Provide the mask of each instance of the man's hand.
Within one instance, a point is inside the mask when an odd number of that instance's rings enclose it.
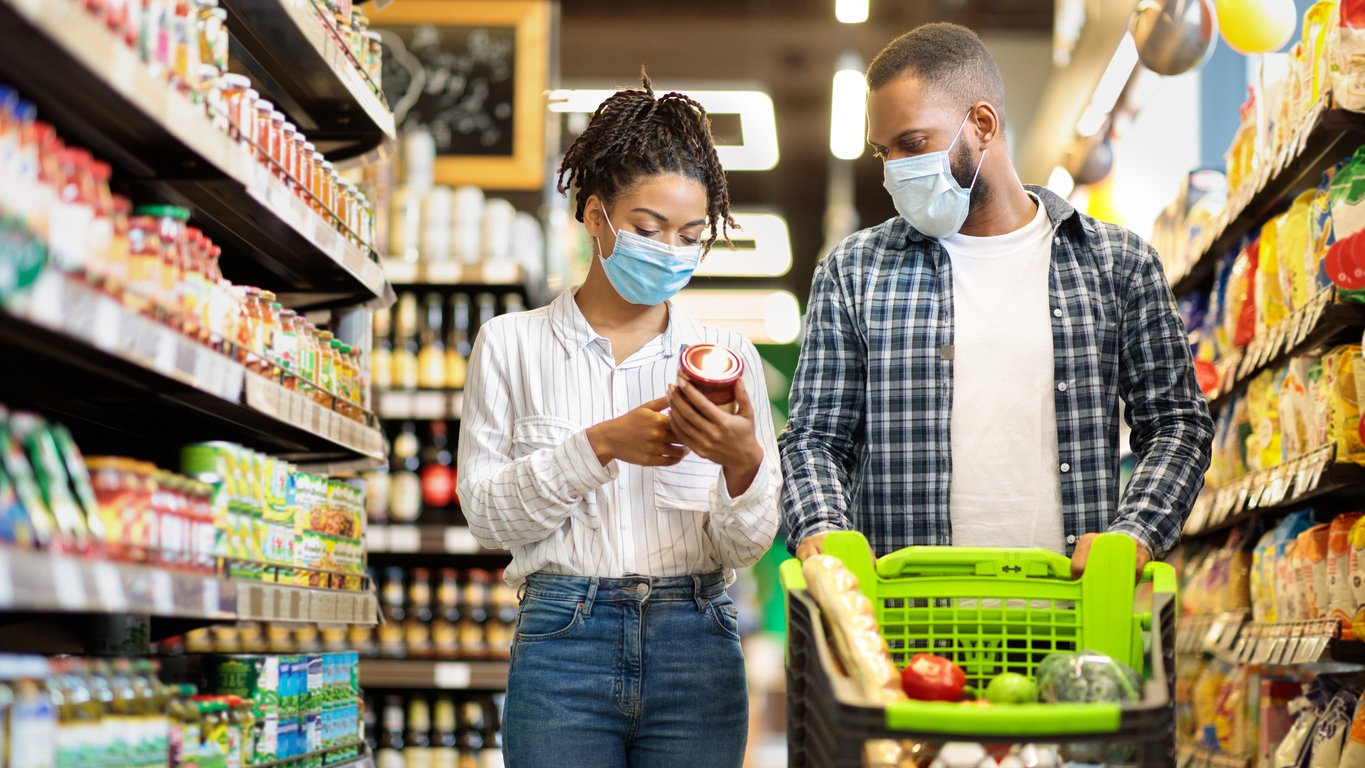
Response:
[[[796,557],[803,562],[811,556],[822,554],[823,550],[823,542],[830,531],[826,531],[820,533],[812,534],[801,541],[796,550]]]
[[[1090,533],[1082,536],[1076,544],[1071,560],[1071,572],[1073,578],[1080,578],[1084,572],[1090,553],[1092,545],[1098,534]],[[1143,544],[1135,540],[1136,548],[1136,566],[1135,581],[1140,581],[1146,565],[1151,559],[1151,554]]]
[[[587,437],[598,459],[604,466],[614,459],[641,466],[671,466],[681,462],[690,450],[681,445],[671,426],[669,417],[661,413],[668,405],[668,398],[662,397],[647,403],[617,418],[597,424],[587,430]]]

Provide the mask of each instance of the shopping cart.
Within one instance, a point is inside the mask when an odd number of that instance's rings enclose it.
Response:
[[[1118,533],[1097,537],[1083,578],[1072,580],[1068,558],[1043,550],[930,547],[909,547],[876,560],[861,533],[836,531],[824,540],[824,552],[841,560],[857,578],[861,591],[870,599],[894,661],[902,668],[916,652],[949,657],[965,671],[968,686],[981,691],[995,675],[1009,671],[1034,677],[1039,663],[1052,652],[1090,650],[1118,659],[1141,671],[1146,682],[1139,703],[1027,704],[980,707],[937,702],[904,701],[887,706],[871,706],[835,660],[818,607],[807,590],[799,561],[784,561],[780,575],[787,594],[789,634],[787,683],[789,765],[795,768],[850,768],[863,765],[863,746],[868,740],[891,739],[933,744],[961,741],[988,744],[1062,744],[1062,754],[1100,751],[1109,762],[1154,766],[1174,765],[1174,623],[1176,582],[1173,568],[1163,563],[1149,563],[1142,578],[1152,592],[1150,610],[1135,610],[1135,548],[1132,539]]]

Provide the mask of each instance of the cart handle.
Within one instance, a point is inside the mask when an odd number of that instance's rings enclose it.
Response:
[[[1070,559],[1056,553],[1041,549],[1004,549],[961,547],[908,547],[878,558],[876,562],[876,573],[883,578],[910,576],[990,576],[1011,579],[1044,578],[1071,578]]]

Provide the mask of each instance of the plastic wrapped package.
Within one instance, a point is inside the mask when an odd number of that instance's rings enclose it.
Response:
[[[1278,254],[1281,296],[1285,297],[1286,308],[1291,312],[1307,305],[1312,294],[1309,276],[1311,203],[1316,193],[1316,189],[1309,189],[1298,195],[1293,201],[1290,208],[1281,221],[1279,229]]]
[[[1341,108],[1357,111],[1365,109],[1365,6],[1357,0],[1343,0],[1339,7],[1337,24],[1329,29],[1330,42],[1327,49],[1331,58],[1330,81],[1334,97]]]
[[[1314,294],[1328,287],[1331,283],[1327,275],[1324,262],[1326,251],[1335,240],[1333,233],[1330,202],[1330,185],[1335,173],[1348,162],[1344,160],[1322,174],[1311,205],[1311,217],[1312,228],[1310,234],[1311,243],[1309,275],[1310,273]]]
[[[1324,394],[1326,406],[1328,439],[1337,446],[1336,460],[1340,462],[1351,461],[1365,464],[1365,448],[1362,444],[1358,430],[1360,415],[1358,407],[1358,384],[1356,374],[1356,363],[1361,355],[1361,345],[1343,345],[1330,350],[1323,358],[1323,377],[1321,387]]]
[[[1365,147],[1356,150],[1346,165],[1334,175],[1329,191],[1329,204],[1331,208],[1334,241],[1341,241],[1365,229],[1365,189],[1357,183],[1365,158]]]
[[[1365,516],[1359,512],[1339,514],[1331,521],[1329,530],[1327,560],[1327,580],[1328,617],[1341,623],[1343,638],[1351,640],[1356,638],[1352,621],[1356,606],[1351,581],[1351,564],[1354,559],[1350,540],[1352,528]]]
[[[1249,697],[1247,693],[1248,677],[1246,667],[1238,665],[1225,678],[1217,696],[1214,709],[1214,727],[1217,744],[1222,751],[1234,754],[1249,754],[1255,743],[1255,731],[1247,711]]]
[[[1278,397],[1279,420],[1282,432],[1282,452],[1287,459],[1303,455],[1313,448],[1314,432],[1310,426],[1314,418],[1314,403],[1308,388],[1308,371],[1310,360],[1303,358],[1293,358],[1276,377]]]
[[[1213,661],[1208,663],[1195,680],[1191,691],[1192,707],[1196,729],[1196,741],[1209,749],[1218,749],[1216,721],[1218,696],[1228,673],[1233,668],[1220,661]]]
[[[1288,312],[1288,301],[1283,291],[1280,276],[1280,233],[1287,214],[1280,214],[1269,219],[1261,228],[1258,266],[1255,282],[1255,303],[1256,335],[1262,336],[1282,322]]]
[[[1357,704],[1356,694],[1341,690],[1330,701],[1315,725],[1312,740],[1312,752],[1309,763],[1310,768],[1338,768],[1344,744],[1351,727],[1353,714]]]
[[[1360,697],[1356,704],[1349,731],[1343,745],[1339,762],[1340,768],[1365,768],[1365,697]]]
[[[1290,714],[1290,703],[1302,694],[1302,689],[1300,685],[1284,681],[1261,680],[1259,705],[1257,766],[1270,766],[1277,748],[1292,728],[1293,719]]]
[[[1293,551],[1297,544],[1298,535],[1313,525],[1313,510],[1307,509],[1292,514],[1283,519],[1275,530],[1277,534],[1273,564],[1275,584],[1274,591],[1276,603],[1276,622],[1286,622],[1299,620],[1299,602],[1301,598],[1300,582],[1294,571]]]
[[[889,649],[878,627],[872,603],[859,589],[856,577],[836,557],[821,555],[807,559],[802,568],[810,592],[826,617],[840,661],[870,701],[880,706],[902,700],[906,697],[901,689],[899,672],[890,658]]]
[[[1275,528],[1263,533],[1254,548],[1249,583],[1253,621],[1258,622],[1272,622],[1277,621],[1275,607],[1274,551],[1278,538]]]
[[[1106,655],[1090,651],[1075,653],[1054,653],[1045,658],[1038,668],[1037,677],[1040,700],[1049,703],[1117,702],[1125,703],[1138,701],[1141,697],[1143,683],[1140,675],[1127,665]]]
[[[1309,695],[1305,695],[1292,701],[1288,710],[1294,722],[1274,753],[1271,768],[1306,768],[1312,747],[1313,736],[1321,711],[1321,704]]]
[[[1278,465],[1282,458],[1281,433],[1279,421],[1278,396],[1275,387],[1276,371],[1266,370],[1249,381],[1246,395],[1247,415],[1251,433],[1246,441],[1246,452],[1248,469],[1253,471],[1271,468]]]
[[[1256,279],[1258,272],[1260,247],[1258,239],[1251,239],[1240,249],[1232,267],[1227,287],[1226,313],[1224,317],[1224,331],[1234,347],[1245,347],[1256,335],[1256,308],[1257,298]]]
[[[1318,524],[1299,534],[1296,554],[1299,569],[1298,576],[1302,592],[1302,602],[1301,615],[1304,620],[1315,620],[1327,618],[1329,611],[1327,559],[1330,529],[1328,524]]]

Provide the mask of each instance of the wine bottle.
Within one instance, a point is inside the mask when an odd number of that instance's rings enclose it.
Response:
[[[449,446],[449,438],[446,422],[433,420],[430,424],[429,440],[423,448],[420,475],[423,501],[427,509],[444,509],[453,503],[455,495],[456,473],[453,456]]]
[[[443,316],[443,308],[441,295],[432,293],[424,297],[425,315],[421,328],[418,358],[419,386],[423,388],[438,389],[446,387],[446,360],[442,334]]]
[[[418,472],[420,468],[419,452],[420,448],[414,422],[409,421],[404,423],[399,435],[394,439],[391,466],[389,516],[396,523],[411,523],[416,521],[420,514],[422,501],[422,488]]]

